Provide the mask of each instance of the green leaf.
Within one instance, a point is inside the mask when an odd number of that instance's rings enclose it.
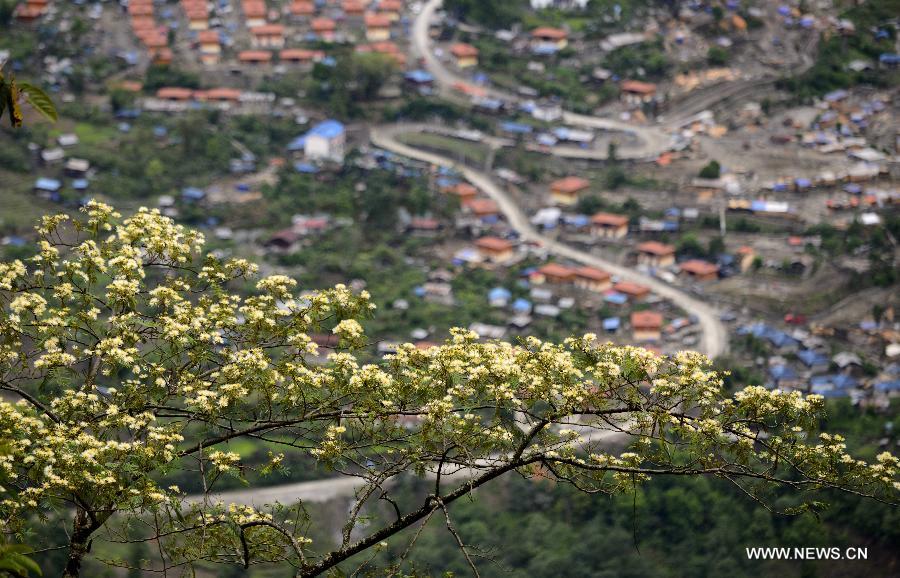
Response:
[[[39,565],[32,559],[22,554],[13,554],[12,556],[25,571],[24,574],[33,573],[38,576],[42,576],[42,571]]]
[[[25,93],[27,99],[31,106],[46,118],[52,122],[56,122],[58,118],[57,110],[51,98],[40,88],[30,83],[21,83],[19,86],[21,92]]]

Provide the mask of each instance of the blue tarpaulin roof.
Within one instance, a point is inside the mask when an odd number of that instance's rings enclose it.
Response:
[[[294,167],[297,172],[307,174],[315,174],[319,172],[318,167],[309,163],[299,162],[294,164]]]
[[[501,129],[506,132],[518,134],[529,134],[533,131],[533,127],[529,125],[521,123],[508,121],[501,123]]]
[[[831,389],[826,387],[818,386],[811,386],[811,393],[815,394],[820,395],[827,398],[832,398],[847,397],[849,393],[845,390],[839,389]]]
[[[553,44],[539,44],[532,49],[532,53],[536,55],[550,55],[554,54],[559,51],[557,46]]]
[[[512,305],[512,309],[517,312],[530,312],[532,308],[531,302],[523,298],[519,298],[514,301]]]
[[[810,385],[813,387],[825,388],[830,387],[837,389],[848,389],[858,387],[858,381],[851,376],[843,374],[835,374],[833,375],[829,375],[815,376],[810,379]]]
[[[418,83],[428,83],[433,82],[434,78],[432,74],[424,70],[414,70],[407,73],[406,72],[405,79]]]
[[[495,300],[507,300],[511,298],[511,293],[508,289],[501,287],[495,287],[488,292],[488,299],[492,301]]]
[[[827,356],[824,355],[811,350],[804,350],[797,353],[797,356],[803,364],[809,367],[816,365],[828,364],[829,360]]]
[[[576,227],[584,227],[590,224],[590,219],[587,215],[567,215],[563,217],[563,221],[566,225]]]
[[[602,325],[604,330],[609,331],[615,331],[619,329],[621,324],[621,321],[619,317],[611,317],[603,320]]]
[[[605,295],[604,298],[605,301],[618,305],[622,305],[628,302],[628,297],[624,294],[616,292],[610,292]]]
[[[205,198],[206,194],[203,190],[195,187],[187,187],[182,190],[181,195],[183,199],[190,200],[201,200]]]
[[[58,191],[61,187],[61,182],[55,179],[45,178],[42,177],[37,179],[35,183],[34,188],[47,191],[54,192]]]
[[[775,365],[769,368],[769,373],[772,379],[776,381],[795,379],[797,378],[797,373],[790,366],[784,365]]]
[[[892,380],[888,381],[875,382],[874,387],[875,391],[881,392],[900,391],[900,380]]]
[[[296,138],[288,144],[288,150],[292,152],[304,149],[306,140],[310,136],[317,136],[329,139],[337,137],[344,133],[345,129],[343,124],[336,120],[331,119],[322,122],[312,127],[307,133]]]

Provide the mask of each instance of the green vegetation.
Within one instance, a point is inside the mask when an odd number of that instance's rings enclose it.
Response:
[[[821,236],[821,244],[819,248],[808,246],[807,252],[831,259],[842,255],[855,254],[859,251],[866,251],[869,259],[869,271],[864,278],[865,282],[884,287],[892,285],[900,280],[900,270],[894,258],[894,241],[900,234],[900,216],[887,213],[884,217],[884,225],[867,227],[855,220],[844,230],[840,230],[826,223],[819,224],[808,229],[805,234]]]
[[[598,92],[582,83],[581,77],[591,72],[592,68],[587,66],[581,68],[560,64],[566,57],[565,53],[541,59],[545,67],[544,73],[536,73],[528,70],[528,64],[532,59],[527,56],[512,55],[508,45],[489,35],[478,35],[470,40],[479,50],[479,67],[488,73],[493,82],[511,91],[515,91],[524,86],[535,89],[541,97],[560,97],[567,108],[578,111],[588,111],[594,106],[612,98],[618,93],[614,90],[603,88]]]
[[[700,170],[698,176],[705,179],[719,179],[721,172],[721,167],[719,162],[715,160],[712,160]]]
[[[350,52],[338,54],[334,67],[319,63],[314,66],[311,76],[311,82],[308,92],[310,101],[323,109],[333,116],[340,118],[350,118],[364,116],[369,112],[364,103],[374,99],[391,74],[396,70],[396,62],[388,56],[380,54],[361,54]]]
[[[455,529],[470,549],[487,557],[474,559],[483,578],[550,576],[578,578],[585,576],[631,577],[732,576],[736,578],[824,576],[836,571],[856,575],[861,571],[876,577],[891,577],[900,544],[900,518],[895,508],[834,491],[827,497],[832,507],[817,516],[780,516],[746,498],[739,486],[711,479],[660,478],[632,493],[598,499],[587,496],[537,470],[530,479],[516,477],[478,494],[477,500],[459,503],[450,509]],[[845,433],[849,446],[864,456],[879,453],[879,441],[892,423],[893,432],[900,430],[900,420],[857,408],[844,400],[829,403],[822,427],[828,431]],[[445,572],[466,576],[468,565],[441,520],[434,520],[422,533],[410,559],[422,574]],[[745,547],[835,547],[867,546],[870,560],[859,562],[807,561],[750,561]],[[372,563],[385,565],[399,557],[403,549],[393,544]],[[428,488],[409,486],[407,500]],[[889,443],[897,440],[895,432],[888,439]],[[786,497],[781,505],[793,502]]]
[[[884,1],[859,3],[845,12],[842,17],[855,22],[856,32],[848,37],[836,33],[820,43],[815,64],[803,74],[783,79],[779,84],[794,93],[798,99],[806,100],[814,96],[819,96],[832,90],[866,84],[884,88],[897,86],[900,76],[893,71],[882,69],[855,71],[846,68],[851,61],[859,59],[876,64],[881,53],[895,53],[896,28],[890,23],[900,11],[900,0],[882,0]]]
[[[461,20],[493,29],[507,28],[521,19],[528,6],[528,0],[505,0],[501,2],[486,2],[482,0],[446,0],[443,7],[449,13]]]
[[[646,42],[616,49],[608,54],[604,61],[604,66],[623,78],[644,79],[654,80],[659,79],[666,75],[670,69],[670,63],[665,53],[662,41]]]
[[[727,64],[730,58],[730,52],[725,48],[718,46],[711,46],[708,51],[707,56],[707,61],[710,66],[723,66]]]
[[[400,137],[401,142],[437,152],[446,154],[456,160],[475,165],[480,167],[484,165],[489,153],[489,148],[485,144],[467,141],[431,133],[408,133]]]
[[[200,80],[198,75],[192,72],[186,71],[171,65],[152,64],[147,68],[143,83],[143,87],[145,91],[153,92],[160,88],[167,87],[179,87],[196,89],[200,87]]]

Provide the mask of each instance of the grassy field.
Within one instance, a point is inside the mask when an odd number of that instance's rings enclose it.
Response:
[[[3,234],[27,232],[33,228],[40,216],[57,211],[53,205],[38,198],[31,190],[34,182],[34,177],[28,174],[14,173],[0,170],[0,230]]]
[[[457,160],[462,160],[469,164],[483,166],[489,153],[489,148],[484,144],[460,140],[435,134],[423,133],[410,133],[400,136],[399,140],[405,144],[428,149],[445,154]]]

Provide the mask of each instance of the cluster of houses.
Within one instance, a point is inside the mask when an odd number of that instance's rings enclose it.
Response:
[[[537,59],[528,63],[529,72],[539,74],[545,72],[546,67],[541,57],[555,56],[570,45],[570,32],[566,28],[539,26],[528,32],[528,39],[520,39],[516,33],[504,29],[495,33],[497,39],[511,46],[514,52],[521,52],[529,54]],[[601,84],[611,81],[617,81],[621,100],[628,107],[638,109],[657,100],[658,89],[656,84],[637,80],[620,79],[611,72],[598,67],[590,80]],[[482,86],[488,79],[483,73],[473,73],[473,83],[458,83],[454,88],[472,100],[473,104],[499,112],[516,109],[516,105],[499,99],[487,98]],[[457,69],[464,71],[477,69],[479,62],[479,51],[477,47],[463,42],[456,42],[446,47],[451,61]],[[651,37],[643,33],[624,33],[610,36],[598,48],[608,52],[627,45],[646,41]],[[548,105],[553,111],[559,107],[555,102],[535,104],[533,101],[519,104],[519,107],[539,120],[553,121],[561,117],[561,111],[546,119]],[[537,96],[536,92],[523,85],[519,90],[522,97]]]
[[[130,19],[131,30],[148,54],[153,62],[160,64],[170,64],[173,59],[173,52],[169,44],[169,29],[166,25],[158,24],[155,17],[155,9],[153,0],[130,0],[127,5],[127,9]],[[189,5],[198,10],[206,11],[206,3],[199,0],[193,0]]]
[[[873,340],[878,341],[885,363],[882,369],[873,371],[859,354],[846,350],[835,351],[836,344],[828,340],[835,330],[815,327],[810,330],[799,328],[786,331],[762,322],[752,323],[738,327],[737,334],[754,338],[763,344],[771,354],[756,360],[766,368],[767,387],[789,391],[795,390],[822,395],[829,398],[849,398],[855,403],[885,409],[893,397],[900,396],[900,366],[896,359],[900,354],[900,335],[894,330],[886,329],[873,321],[864,321],[841,342],[842,346],[857,344],[867,348]]]
[[[341,2],[314,2],[307,0],[295,0],[286,5],[282,11],[268,10],[263,0],[242,0],[242,9],[250,37],[251,49],[239,51],[236,58],[239,64],[254,67],[266,67],[275,63],[286,64],[309,64],[327,60],[324,51],[297,47],[284,48],[290,41],[329,43],[354,42],[357,53],[380,53],[392,58],[400,66],[405,65],[405,55],[393,39],[400,36],[399,28],[407,26],[402,21],[402,0],[345,0]]]
[[[46,174],[37,178],[33,186],[33,191],[41,198],[55,202],[60,202],[66,192],[81,198],[89,194],[90,180],[93,175],[93,170],[88,160],[69,156],[66,149],[76,146],[80,142],[76,134],[66,133],[57,137],[55,145],[44,148],[39,153],[40,162]]]

